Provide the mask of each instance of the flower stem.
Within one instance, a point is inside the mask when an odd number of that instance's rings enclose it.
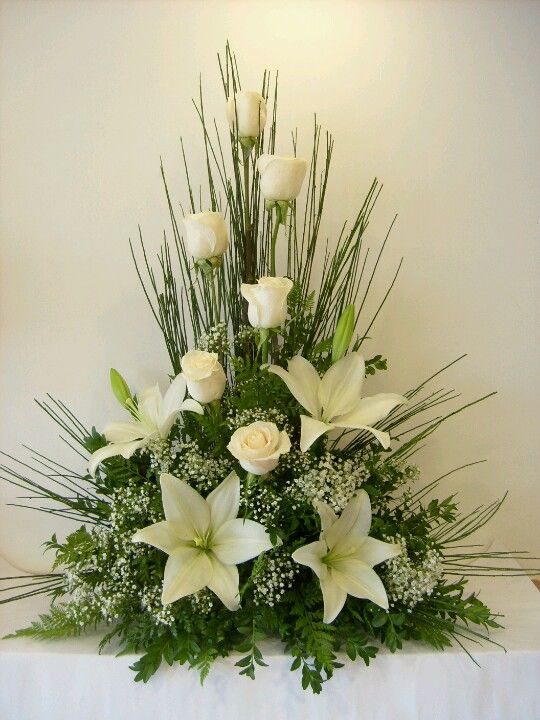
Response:
[[[220,400],[214,400],[210,402],[210,404],[211,412],[217,420],[221,420],[221,404]]]
[[[209,275],[209,279],[211,291],[212,311],[212,324],[217,325],[220,320],[220,314],[217,299],[215,283],[215,269]]]
[[[252,234],[250,211],[250,176],[249,161],[252,148],[242,147],[243,161],[244,200],[244,282],[252,284],[255,278],[255,262],[254,251],[255,251]]]
[[[264,364],[268,362],[268,353],[269,349],[268,334],[266,334],[261,346],[261,363]]]
[[[249,496],[250,492],[253,482],[257,480],[257,476],[252,473],[248,472],[246,475],[244,483],[244,502],[245,506],[244,519],[248,519],[249,507]]]
[[[276,244],[279,227],[281,223],[281,216],[280,211],[276,208],[276,219],[275,224],[273,228],[271,239],[271,259],[270,272],[271,276],[276,276]]]

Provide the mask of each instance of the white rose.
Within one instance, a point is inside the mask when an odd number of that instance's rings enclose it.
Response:
[[[280,431],[274,423],[270,422],[257,421],[247,426],[241,427],[234,432],[227,447],[233,456],[238,459],[242,468],[248,472],[257,475],[263,475],[275,469],[279,461],[279,456],[290,451],[291,444],[286,431]]]
[[[255,138],[259,136],[265,126],[267,114],[266,103],[263,97],[259,93],[251,91],[243,91],[229,98],[227,106],[227,114],[230,127],[234,130],[238,121],[238,137],[251,137]]]
[[[221,256],[227,249],[229,242],[228,233],[223,213],[210,211],[184,216],[183,221],[186,235],[185,240],[187,252],[196,260],[208,259],[212,257]]]
[[[266,200],[275,201],[292,201],[299,195],[308,165],[305,160],[294,157],[282,157],[271,155],[260,155],[257,166],[260,174],[260,189]]]
[[[226,383],[226,377],[223,368],[219,362],[217,354],[198,350],[193,350],[185,354],[181,359],[182,375],[186,382],[189,393],[193,399],[201,403],[208,403],[222,398]]]
[[[273,328],[281,326],[286,319],[287,311],[287,297],[293,286],[293,281],[285,277],[261,277],[256,284],[241,284],[241,294],[248,302],[248,318],[251,325],[258,328]]]

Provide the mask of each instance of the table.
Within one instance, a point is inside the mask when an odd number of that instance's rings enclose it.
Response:
[[[283,655],[277,643],[265,646],[269,667],[260,669],[255,682],[237,675],[234,658],[218,661],[202,689],[196,672],[179,667],[161,669],[147,685],[135,684],[129,667],[134,657],[115,658],[112,654],[97,655],[97,635],[45,643],[25,639],[0,641],[0,720],[269,720],[323,719],[402,720],[528,720],[540,719],[540,593],[528,578],[482,579],[482,597],[492,608],[504,613],[506,629],[492,636],[507,647],[507,653],[490,645],[474,649],[480,669],[458,648],[440,654],[413,643],[394,655],[382,650],[370,667],[348,661],[318,697],[300,689],[298,676],[289,671],[290,658]],[[34,598],[0,607],[0,636],[24,625],[48,606],[44,598]],[[0,561],[0,576],[17,573]]]

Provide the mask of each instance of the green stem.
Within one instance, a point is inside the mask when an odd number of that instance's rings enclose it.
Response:
[[[264,364],[268,362],[268,349],[269,344],[268,339],[268,334],[263,341],[261,348],[261,363]]]
[[[280,210],[276,208],[276,220],[275,224],[273,228],[271,240],[271,259],[270,272],[271,276],[276,276],[276,244],[279,227],[281,223],[281,215]]]
[[[246,473],[245,482],[245,491],[246,495],[248,494],[252,484],[257,478],[258,477],[254,474],[249,472]]]
[[[215,325],[220,322],[220,315],[217,300],[216,290],[215,283],[215,269],[209,275],[209,279],[211,291],[212,309],[212,324]]]
[[[221,404],[220,400],[213,400],[210,404],[211,411],[214,416],[217,420],[221,420]]]
[[[243,170],[244,192],[244,243],[245,247],[244,268],[244,281],[250,284],[254,283],[255,275],[255,262],[254,251],[255,251],[252,234],[250,211],[250,180],[249,163],[251,148],[242,147],[243,157]]]
[[[251,488],[253,483],[257,480],[257,476],[252,473],[248,472],[246,475],[244,482],[244,503],[245,501],[244,519],[248,519],[249,509],[249,503],[248,501]]]

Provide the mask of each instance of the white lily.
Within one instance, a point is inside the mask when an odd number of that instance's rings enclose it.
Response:
[[[257,522],[247,519],[238,518],[240,495],[240,480],[234,471],[205,499],[193,488],[185,482],[169,474],[162,474],[160,479],[165,520],[138,530],[133,537],[133,541],[147,543],[169,554],[165,567],[162,597],[162,603],[167,604],[197,592],[206,587],[216,594],[229,610],[234,611],[240,607],[239,588],[239,575],[237,565],[255,557],[273,547],[265,528]]]
[[[89,472],[93,476],[99,464],[105,459],[119,455],[127,459],[151,441],[167,438],[180,412],[189,411],[204,414],[202,406],[193,399],[184,399],[186,394],[186,380],[180,374],[173,380],[163,397],[157,384],[142,391],[137,398],[137,405],[132,408],[133,421],[113,422],[106,425],[104,429],[104,434],[109,444],[95,451],[90,458],[89,465]]]
[[[293,357],[288,363],[288,371],[273,364],[267,369],[281,378],[297,401],[309,412],[311,417],[301,414],[301,436],[300,445],[302,452],[306,452],[319,437],[335,428],[363,430],[372,433],[385,449],[390,445],[390,433],[375,429],[372,425],[384,419],[396,406],[408,402],[404,396],[391,393],[381,393],[370,397],[360,398],[365,375],[365,361],[359,352],[352,352],[333,364],[321,379],[312,364],[300,355]]]
[[[324,602],[324,623],[331,623],[341,611],[348,595],[369,600],[383,608],[388,610],[388,598],[383,583],[372,567],[401,554],[401,545],[387,543],[368,536],[371,525],[371,506],[369,497],[364,490],[360,490],[349,502],[338,518],[330,506],[322,502],[317,502],[316,506],[320,516],[322,530],[319,540],[299,548],[291,556],[297,563],[310,567],[319,578]]]

